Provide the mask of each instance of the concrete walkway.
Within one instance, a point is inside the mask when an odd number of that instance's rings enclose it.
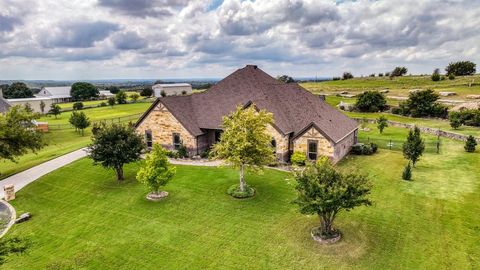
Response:
[[[47,174],[72,162],[84,157],[88,155],[87,154],[84,147],[83,148],[70,153],[56,158],[11,176],[7,178],[0,181],[0,198],[4,199],[4,192],[3,187],[6,185],[13,184],[15,188],[15,192],[17,192],[24,187],[30,183]]]

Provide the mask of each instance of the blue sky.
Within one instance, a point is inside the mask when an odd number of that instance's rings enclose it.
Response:
[[[451,61],[470,60],[480,64],[480,6],[476,0],[448,0],[440,2],[435,0],[407,0],[403,1],[369,0],[347,1],[319,0],[149,0],[0,0],[0,79],[85,79],[222,77],[247,64],[256,64],[272,75],[288,74],[295,77],[314,76],[337,76],[347,70],[358,76],[387,71],[398,65],[406,66],[411,73],[430,73],[436,68],[442,69]]]

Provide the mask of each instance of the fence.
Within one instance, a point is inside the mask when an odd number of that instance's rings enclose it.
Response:
[[[103,122],[110,123],[118,123],[135,122],[139,119],[142,114],[143,113],[138,113],[140,114],[136,114],[120,117],[108,118],[91,121],[91,124]],[[49,125],[49,130],[60,130],[73,129],[74,127],[70,124],[52,124],[54,125]]]
[[[381,149],[385,149],[401,151],[403,150],[403,145],[405,141],[403,141],[396,139],[371,138],[369,137],[359,137],[358,141],[361,143],[374,143]],[[432,153],[440,153],[441,149],[441,145],[442,145],[439,137],[435,140],[424,140],[425,150],[425,152]]]

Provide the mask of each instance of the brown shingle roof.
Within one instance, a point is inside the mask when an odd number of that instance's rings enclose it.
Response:
[[[159,102],[163,103],[182,124],[195,136],[203,134],[202,129],[219,129],[222,122],[222,117],[235,110],[236,106],[253,102],[260,109],[265,109],[273,114],[276,127],[284,134],[293,133],[294,136],[298,134],[306,127],[313,124],[320,129],[328,137],[336,143],[357,128],[357,122],[351,119],[327,104],[317,96],[307,91],[297,84],[293,83],[286,84],[274,78],[255,66],[249,65],[244,68],[238,70],[231,74],[203,93],[186,96],[169,96],[157,99],[152,108]],[[148,113],[148,112],[137,122],[137,126]]]

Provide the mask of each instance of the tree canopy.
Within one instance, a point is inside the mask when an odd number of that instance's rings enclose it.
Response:
[[[58,104],[54,104],[52,103],[50,107],[50,109],[48,113],[55,116],[56,119],[57,117],[57,116],[61,114],[61,108]]]
[[[273,124],[273,115],[265,110],[261,110],[257,111],[255,105],[253,104],[247,108],[243,108],[242,106],[238,106],[236,110],[229,115],[223,118],[223,132],[218,143],[215,144],[212,150],[212,155],[216,158],[223,159],[229,164],[236,168],[240,168],[240,181],[239,190],[244,193],[246,185],[244,178],[244,168],[260,169],[264,166],[272,163],[275,159],[272,149],[271,142],[271,137],[267,132],[267,125]]]
[[[448,115],[448,111],[447,107],[437,102],[439,95],[430,89],[422,90],[410,93],[408,99],[404,102],[400,103],[400,108],[401,114],[410,116],[415,117],[426,117],[430,116],[435,117],[440,117],[444,118]]]
[[[123,165],[140,160],[142,153],[146,147],[142,136],[138,134],[132,125],[114,124],[108,125],[103,122],[98,124],[94,124],[92,131],[93,132],[92,143],[88,146],[89,156],[94,162],[94,164],[99,164],[105,168],[112,168],[116,171],[117,180],[120,181],[124,179],[123,170]]]
[[[93,84],[86,82],[76,82],[71,86],[71,90],[70,94],[74,100],[87,100],[98,97],[99,93],[99,90]]]
[[[89,119],[84,112],[73,111],[70,117],[69,122],[70,124],[74,126],[76,130],[80,130],[83,137],[84,133],[84,129],[88,127],[91,123]]]
[[[452,74],[455,76],[459,76],[474,75],[476,72],[476,64],[470,61],[460,61],[456,62],[452,62],[445,68],[447,75],[451,75]]]
[[[127,95],[125,91],[121,91],[116,94],[115,98],[118,104],[126,104],[127,102]]]
[[[153,90],[151,86],[147,86],[145,87],[144,87],[140,93],[141,96],[145,97],[149,97],[153,95]]]
[[[27,153],[29,151],[35,152],[41,149],[45,144],[43,138],[43,134],[37,130],[35,126],[32,122],[39,115],[28,111],[20,106],[17,105],[12,107],[5,115],[0,114],[0,159],[5,159],[15,161],[15,158]]]
[[[384,95],[381,93],[377,91],[366,91],[358,95],[357,100],[355,106],[356,109],[362,112],[376,112],[385,110],[387,107],[387,102]]]
[[[281,81],[285,83],[291,83],[296,81],[291,77],[287,75],[280,75],[282,76],[278,76],[277,79],[277,80]]]
[[[420,130],[419,128],[415,126],[413,130],[411,128],[410,130],[407,137],[407,141],[403,144],[403,153],[405,158],[411,161],[412,161],[412,166],[413,164],[414,168],[416,163],[422,155],[425,149],[424,141],[421,137]]]
[[[408,70],[406,67],[395,67],[393,71],[389,73],[390,77],[398,77],[403,76],[407,74]]]
[[[25,98],[29,98],[34,97],[32,90],[24,83],[22,82],[14,82],[3,90],[3,96],[8,99]]]
[[[370,193],[371,184],[367,176],[350,173],[341,173],[335,169],[326,157],[323,157],[313,164],[309,164],[303,169],[298,169],[294,171],[294,176],[297,182],[296,188],[298,195],[294,202],[299,206],[299,209],[302,214],[315,214],[319,216],[321,224],[318,236],[326,239],[338,236],[338,231],[333,228],[333,223],[337,215],[342,211],[348,211],[356,207],[364,205],[368,206],[373,203],[367,198]]]
[[[138,181],[147,185],[151,190],[157,194],[160,192],[160,188],[164,186],[172,179],[176,172],[176,167],[172,167],[169,162],[167,156],[167,151],[158,144],[154,144],[151,153],[145,156],[145,161],[143,165],[139,170],[136,177]]]

